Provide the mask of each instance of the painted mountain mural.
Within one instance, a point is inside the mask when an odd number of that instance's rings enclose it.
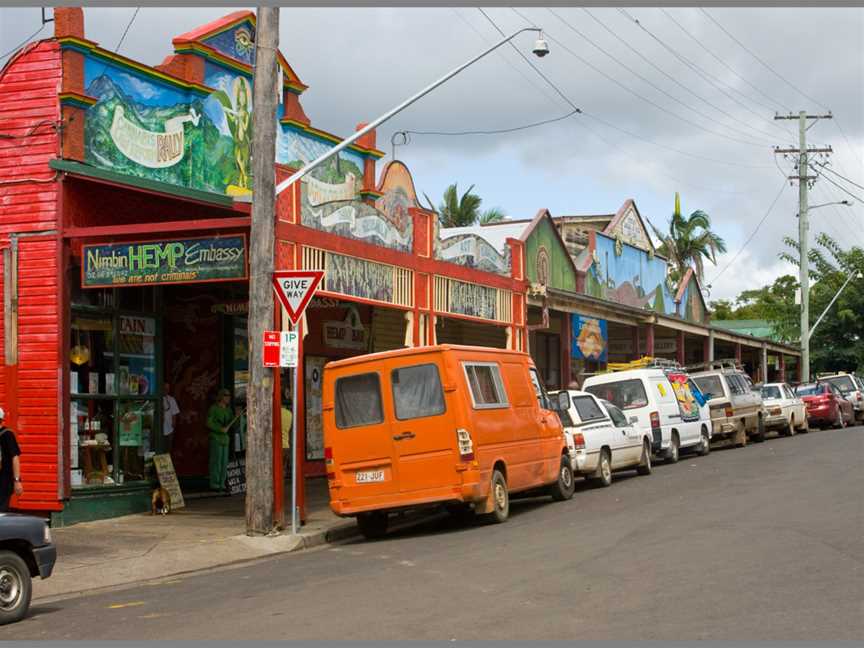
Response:
[[[180,102],[169,105],[157,105],[134,98],[117,84],[108,73],[103,73],[92,81],[85,92],[98,100],[88,111],[85,125],[86,159],[88,163],[120,173],[202,190],[225,193],[227,187],[238,182],[233,139],[221,132],[210,116],[212,109],[205,111],[205,104],[212,99],[193,98],[190,102]]]

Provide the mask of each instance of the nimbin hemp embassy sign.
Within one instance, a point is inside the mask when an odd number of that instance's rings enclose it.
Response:
[[[82,251],[82,286],[86,288],[202,282],[227,281],[247,278],[247,252],[245,234],[214,238],[197,238],[176,240],[84,245]]]

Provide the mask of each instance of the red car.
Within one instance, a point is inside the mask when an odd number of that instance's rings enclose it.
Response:
[[[852,403],[844,397],[838,388],[828,382],[818,382],[799,385],[796,389],[796,394],[804,401],[807,410],[808,422],[811,427],[817,426],[821,428],[831,426],[839,428],[844,428],[854,421],[854,412]]]

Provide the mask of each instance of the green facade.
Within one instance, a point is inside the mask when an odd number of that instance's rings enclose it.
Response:
[[[525,244],[527,279],[533,283],[545,283],[548,287],[563,290],[576,291],[576,273],[567,251],[550,219],[542,218],[530,234]],[[546,272],[545,282],[543,276]]]

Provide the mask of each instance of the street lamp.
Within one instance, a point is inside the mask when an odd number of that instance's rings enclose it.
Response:
[[[835,201],[806,207],[808,212],[818,208],[833,205],[853,206],[853,203],[848,200],[843,200],[841,201]],[[800,216],[800,214],[796,214],[796,218]]]
[[[541,58],[546,56],[549,52],[548,43],[542,38],[542,29],[538,27],[525,27],[505,37],[479,54],[446,74],[439,79],[373,121],[323,154],[277,185],[275,190],[278,195],[319,165],[349,146],[364,135],[400,112],[463,70],[522,33],[528,31],[536,32],[537,36],[532,53]]]

